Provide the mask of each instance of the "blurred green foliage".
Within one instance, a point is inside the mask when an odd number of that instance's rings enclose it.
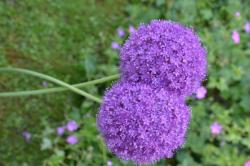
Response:
[[[191,166],[241,166],[250,156],[250,57],[250,35],[243,30],[244,23],[250,20],[250,14],[249,9],[250,1],[238,0],[206,0],[202,1],[192,0],[137,0],[133,1],[111,0],[102,1],[96,0],[76,0],[72,1],[64,0],[1,0],[0,5],[0,66],[12,66],[26,68],[45,73],[70,83],[76,83],[94,79],[118,73],[118,53],[110,47],[112,40],[122,44],[126,38],[120,39],[116,34],[116,28],[123,27],[128,32],[128,25],[138,27],[141,22],[147,23],[152,19],[170,19],[193,27],[200,36],[208,51],[208,76],[204,84],[208,88],[208,93],[205,99],[199,101],[193,98],[187,99],[192,109],[192,121],[184,148],[178,151],[174,158],[161,161],[154,165],[162,166],[166,165]],[[98,105],[90,101],[69,92],[37,96],[9,98],[0,98],[0,165],[92,165],[106,165],[107,161],[112,161],[113,165],[133,165],[132,163],[119,160],[107,150],[96,128],[95,117],[98,110]],[[43,80],[11,73],[0,73],[0,92],[43,88]],[[77,120],[80,126],[79,130],[73,134],[79,137],[79,143],[69,146],[65,141],[65,136],[61,137],[56,135],[56,128],[64,124],[71,119]],[[85,88],[88,92],[102,97],[104,91],[111,83]],[[223,132],[218,136],[212,136],[209,127],[215,120],[223,126]],[[238,30],[241,38],[240,44],[235,45],[230,37],[233,30]],[[28,130],[31,134],[30,142],[25,141],[22,136],[22,132]],[[239,18],[234,15],[237,10],[242,14]],[[55,86],[49,83],[49,87]]]

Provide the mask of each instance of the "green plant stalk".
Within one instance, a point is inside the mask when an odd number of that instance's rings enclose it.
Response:
[[[50,76],[44,74],[29,70],[25,69],[17,68],[0,68],[0,72],[17,72],[26,74],[41,78],[52,82],[56,84],[60,85],[76,93],[81,95],[94,101],[100,103],[103,101],[97,97],[94,96],[86,92],[75,87],[60,80]]]
[[[15,97],[22,96],[37,95],[53,93],[61,92],[66,91],[70,90],[69,89],[64,87],[56,87],[54,88],[47,88],[35,90],[20,91],[14,92],[4,92],[0,93],[0,97]],[[113,75],[109,76],[94,80],[77,84],[70,85],[77,88],[80,88],[92,85],[103,83],[109,81],[115,80],[119,78],[119,74],[115,74],[117,75]]]

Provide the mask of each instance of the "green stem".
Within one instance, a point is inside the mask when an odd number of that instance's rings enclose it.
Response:
[[[68,88],[60,87],[56,87],[54,88],[50,88],[35,90],[22,91],[14,92],[4,92],[0,93],[0,97],[12,97],[23,96],[36,95],[45,94],[61,92],[69,90]],[[98,84],[109,81],[115,80],[119,78],[119,74],[115,74],[117,75],[113,75],[90,81],[77,84],[73,84],[72,86],[78,88],[80,88],[92,85]]]
[[[53,77],[40,73],[33,71],[31,71],[26,69],[16,68],[0,68],[0,72],[18,72],[30,75],[44,79],[52,82],[62,86],[74,92],[83,96],[99,103],[103,102],[101,100],[101,99],[90,94],[71,85],[64,82]]]

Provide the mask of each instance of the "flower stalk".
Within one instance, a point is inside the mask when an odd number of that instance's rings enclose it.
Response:
[[[43,94],[60,92],[69,90],[83,96],[96,102],[101,103],[102,101],[101,99],[86,92],[80,89],[79,88],[88,86],[102,83],[108,81],[114,80],[118,78],[119,78],[119,74],[113,75],[99,79],[94,80],[82,83],[71,85],[64,82],[60,80],[50,76],[44,74],[29,70],[25,69],[8,67],[3,67],[5,68],[0,68],[0,72],[17,72],[30,75],[47,80],[59,85],[63,87],[50,88],[35,90],[24,91],[14,92],[4,92],[0,93],[0,97],[14,97],[19,96],[38,95]]]

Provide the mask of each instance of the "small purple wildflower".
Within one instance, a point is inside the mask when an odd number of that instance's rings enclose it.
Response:
[[[214,122],[210,127],[211,133],[214,135],[219,135],[222,131],[222,127],[218,122]]]
[[[112,163],[109,159],[107,162],[107,166],[112,166]]]
[[[27,143],[28,142],[29,142],[31,138],[31,136],[30,132],[26,131],[25,130],[22,134],[22,135]]]
[[[245,162],[244,166],[250,166],[250,160],[249,160]]]
[[[190,116],[189,107],[185,105],[184,98],[169,93],[163,89],[159,90],[156,90],[147,85],[139,84],[117,83],[111,89],[107,91],[104,97],[104,101],[97,116],[97,125],[109,149],[120,158],[127,160],[131,160],[137,164],[148,164],[153,163],[163,158],[168,158],[172,157],[175,150],[179,148],[184,144],[185,136],[189,124]]]
[[[72,145],[77,143],[78,142],[78,138],[76,136],[72,135],[70,136],[68,136],[66,140],[68,144],[72,144]]]
[[[57,128],[57,134],[60,136],[64,134],[65,130],[65,126],[61,126]]]
[[[246,33],[250,33],[250,22],[246,22],[244,26],[244,29]]]
[[[78,129],[78,125],[76,121],[72,120],[68,122],[66,126],[68,131],[74,131]]]
[[[133,27],[135,26],[129,25],[129,32],[130,34],[135,32],[137,30]]]
[[[114,40],[111,44],[112,49],[117,50],[121,49],[120,48],[120,45],[116,42]]]
[[[207,89],[203,86],[201,86],[201,87],[197,89],[196,93],[196,97],[197,99],[201,99],[205,98],[207,91]]]
[[[235,17],[240,17],[241,15],[239,11],[235,12]]]
[[[240,36],[238,32],[239,31],[234,30],[232,33],[232,39],[235,44],[239,44],[240,42]]]
[[[120,56],[121,58],[120,66],[121,74],[121,79],[126,82],[143,83],[151,86],[155,88],[163,88],[168,91],[180,95],[190,95],[195,92],[200,86],[202,81],[206,76],[206,67],[207,63],[206,58],[206,50],[202,45],[198,36],[193,29],[184,26],[178,23],[162,20],[153,20],[147,25],[141,24],[134,34],[133,32],[122,48]]]
[[[118,28],[117,31],[117,35],[121,38],[125,36],[125,32],[123,28]]]

